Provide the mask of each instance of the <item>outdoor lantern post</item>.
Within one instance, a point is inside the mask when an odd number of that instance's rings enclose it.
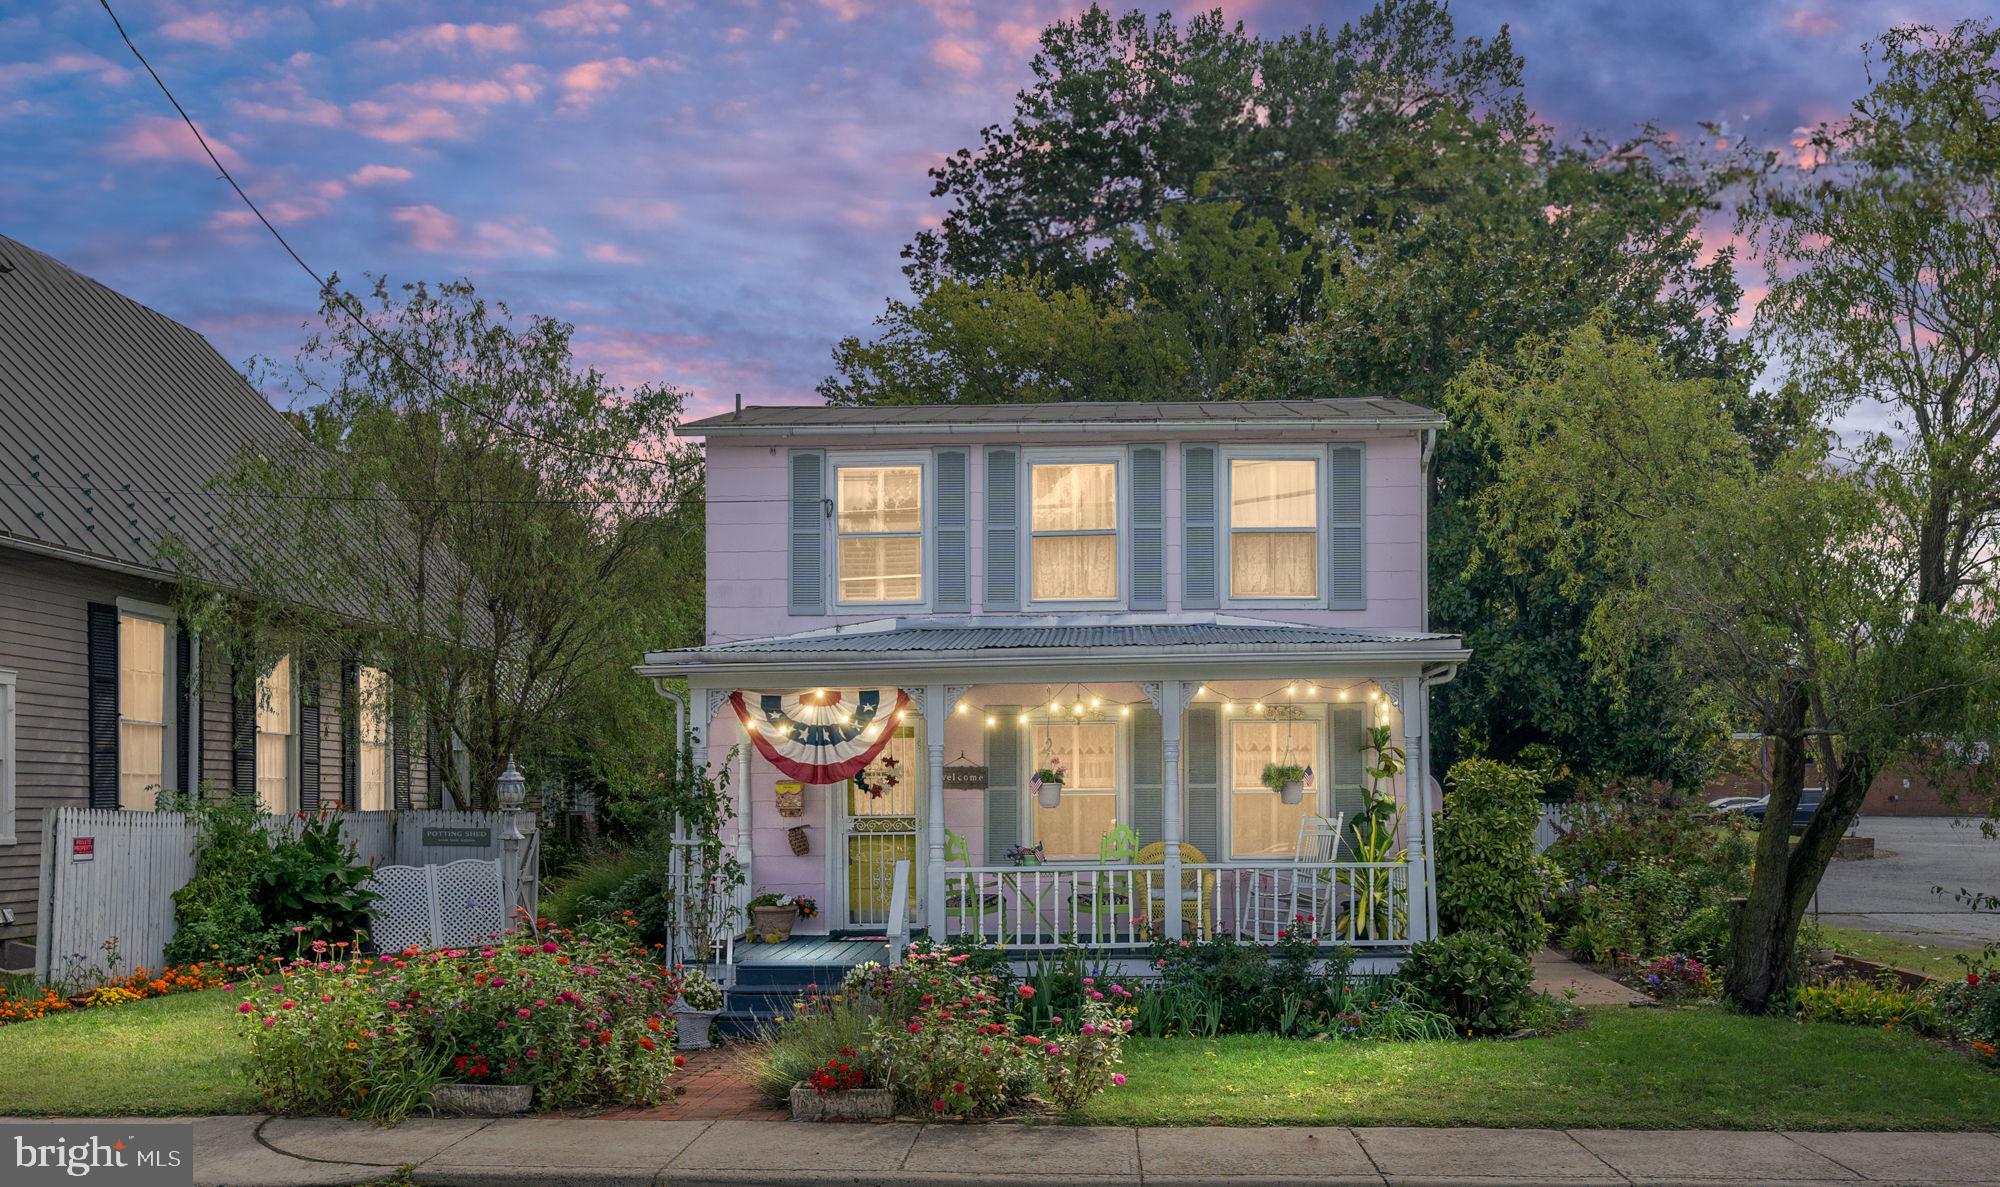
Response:
[[[510,754],[506,767],[497,780],[497,795],[504,823],[501,839],[505,857],[503,873],[505,887],[508,891],[507,913],[511,917],[515,908],[527,906],[523,901],[523,874],[520,851],[525,837],[518,827],[518,817],[525,800],[526,782]]]

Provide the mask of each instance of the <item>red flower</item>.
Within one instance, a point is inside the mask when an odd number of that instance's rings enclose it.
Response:
[[[1969,986],[1977,987],[1981,981],[1979,974],[1975,972],[1971,972],[1967,974],[1966,981]]]
[[[1032,999],[1035,995],[1035,989],[1030,985],[1024,984],[1018,987],[1017,992],[1019,997],[1024,1000]]]

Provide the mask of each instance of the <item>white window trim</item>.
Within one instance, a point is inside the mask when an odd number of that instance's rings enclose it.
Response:
[[[934,467],[931,453],[924,451],[837,453],[827,452],[823,480],[823,496],[834,510],[827,520],[828,546],[822,549],[825,555],[823,581],[830,589],[829,605],[836,611],[869,612],[885,608],[928,610],[932,604],[936,565]],[[843,468],[868,468],[885,466],[914,466],[920,469],[919,598],[905,601],[847,601],[841,596],[839,546],[843,534],[839,528],[838,473]],[[877,533],[858,533],[864,538]]]
[[[1129,448],[1061,447],[1023,450],[1017,521],[1024,545],[1019,559],[1022,605],[1037,609],[1107,610],[1124,608],[1129,602],[1131,581],[1130,480]],[[1033,472],[1036,465],[1068,463],[1113,464],[1116,505],[1112,526],[1117,586],[1115,597],[1105,599],[1034,599],[1034,544],[1037,536],[1095,535],[1099,532],[1036,532],[1033,522]]]
[[[162,789],[184,783],[186,772],[176,770],[178,727],[178,687],[177,615],[170,607],[156,603],[123,597],[114,598],[114,607],[118,615],[157,621],[163,625],[162,736]],[[122,671],[123,658],[121,654],[114,658]],[[121,789],[123,775],[121,742],[120,775]],[[124,720],[121,704],[118,715],[121,726]],[[179,788],[185,792],[193,789]]]
[[[278,658],[288,659],[291,707],[289,740],[287,748],[285,802],[279,814],[289,815],[300,810],[302,785],[301,764],[303,741],[300,717],[301,689],[300,674],[297,657],[289,653]],[[257,736],[263,732],[256,728],[254,717],[259,705],[253,703],[253,748]],[[260,671],[256,680],[260,687],[268,672]],[[253,695],[261,700],[261,687]],[[257,794],[253,787],[253,797]]]
[[[18,676],[14,671],[0,670],[0,845],[10,846],[17,843],[16,817],[17,797],[17,754]]]
[[[1233,724],[1240,722],[1262,722],[1277,720],[1239,707],[1238,712],[1219,715],[1222,725],[1220,776],[1218,792],[1218,848],[1224,856],[1218,859],[1232,863],[1269,864],[1291,863],[1293,855],[1241,858],[1233,856],[1233,814],[1235,791],[1235,749],[1232,736]],[[1332,803],[1334,793],[1332,765],[1330,761],[1331,720],[1325,703],[1296,706],[1317,726],[1317,737],[1311,762],[1315,775],[1315,814],[1324,817]],[[1351,821],[1343,821],[1341,826],[1344,834]]]
[[[1112,794],[1116,799],[1115,820],[1117,824],[1132,824],[1131,732],[1129,719],[1089,716],[1079,719],[1070,714],[1052,714],[1044,708],[1039,711],[1029,711],[1027,724],[1020,727],[1022,762],[1017,845],[1028,847],[1036,843],[1033,834],[1034,814],[1039,808],[1037,794],[1029,788],[1029,779],[1042,763],[1036,747],[1035,731],[1045,725],[1059,723],[1111,724],[1114,729],[1114,773]],[[1051,864],[1094,864],[1098,858],[1093,854],[1082,857],[1047,858]]]
[[[1325,446],[1229,446],[1218,450],[1219,535],[1218,546],[1219,595],[1224,608],[1253,608],[1276,609],[1323,608],[1328,605],[1327,574],[1328,518],[1326,503],[1327,457]],[[1302,460],[1314,463],[1315,567],[1315,594],[1303,597],[1269,598],[1239,598],[1232,596],[1233,584],[1233,461]]]
[[[365,669],[380,672],[386,698],[394,698],[393,684],[387,667],[364,662],[356,664],[355,690],[356,698],[352,761],[355,765],[357,801],[364,798],[361,785],[362,761],[367,743],[364,737],[361,714],[365,711],[365,699],[360,696],[361,671]],[[395,801],[395,751],[396,739],[395,720],[386,699],[382,707],[385,756],[384,776],[385,780],[384,794],[385,806],[381,809],[364,809],[360,803],[342,806],[348,810],[398,810]]]

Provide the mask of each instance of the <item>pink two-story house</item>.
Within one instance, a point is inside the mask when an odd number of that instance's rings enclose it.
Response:
[[[1458,638],[1426,630],[1426,487],[1439,414],[1398,400],[844,408],[751,407],[684,426],[707,442],[707,644],[646,655],[638,670],[667,690],[683,679],[712,763],[732,763],[746,891],[811,895],[823,911],[798,930],[983,939],[1021,949],[1075,940],[1114,955],[1159,934],[1271,940],[1281,926],[1308,926],[1320,941],[1353,945],[1376,964],[1435,932],[1427,698],[1469,655]],[[1381,737],[1407,755],[1407,769],[1385,779]]]

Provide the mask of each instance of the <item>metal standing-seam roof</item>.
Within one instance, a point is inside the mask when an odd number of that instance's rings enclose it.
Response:
[[[682,425],[681,434],[697,436],[807,432],[830,434],[979,431],[1035,428],[1060,430],[1114,425],[1134,429],[1168,429],[1282,431],[1300,429],[1441,428],[1446,422],[1438,412],[1404,400],[1388,398],[1343,398],[1320,400],[1134,402],[1129,401],[877,406],[751,406]]]
[[[0,545],[11,543],[114,567],[166,573],[162,544],[170,537],[226,568],[229,560],[225,498],[205,489],[249,445],[298,448],[300,436],[267,400],[198,333],[18,242],[0,235]]]

